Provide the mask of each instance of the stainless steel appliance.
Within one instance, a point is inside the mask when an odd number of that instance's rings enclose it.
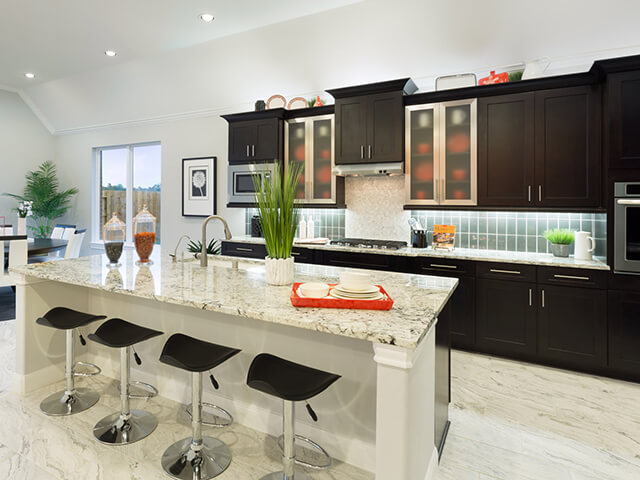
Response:
[[[355,238],[343,238],[330,241],[331,245],[373,249],[381,249],[396,250],[402,248],[407,247],[407,243],[402,241],[384,240],[361,239]]]
[[[259,176],[261,184],[275,172],[276,163],[264,163],[262,164],[228,165],[228,198],[230,203],[255,203],[255,192],[254,177]]]
[[[615,201],[614,234],[614,272],[619,273],[640,274],[640,182],[630,182],[628,183],[615,183],[614,190]]]

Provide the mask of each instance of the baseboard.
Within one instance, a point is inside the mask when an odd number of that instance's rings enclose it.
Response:
[[[42,387],[65,379],[64,363],[59,364],[52,364],[47,367],[25,375],[14,373],[12,381],[12,390],[17,393],[24,395],[32,391]]]

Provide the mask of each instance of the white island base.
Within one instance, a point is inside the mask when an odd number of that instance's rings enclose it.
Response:
[[[408,348],[257,319],[202,309],[185,297],[183,302],[167,302],[165,297],[145,298],[136,294],[134,289],[111,292],[92,285],[79,286],[29,275],[18,285],[16,301],[17,327],[17,349],[15,390],[23,394],[64,379],[65,332],[36,325],[35,319],[54,307],[61,306],[122,319],[162,331],[166,334],[134,346],[143,361],[142,367],[133,364],[131,378],[155,385],[164,397],[186,404],[190,402],[190,373],[157,362],[162,346],[170,334],[181,332],[203,340],[243,349],[240,354],[214,370],[221,389],[215,390],[207,383],[202,401],[219,405],[232,413],[236,422],[277,437],[282,431],[282,401],[246,387],[246,373],[253,357],[262,352],[269,352],[300,363],[342,375],[341,379],[310,402],[319,416],[319,423],[312,422],[304,408],[296,409],[296,432],[317,441],[335,458],[374,473],[377,480],[419,480],[435,478],[438,458],[434,443],[434,400],[435,328],[428,329],[415,348]],[[76,345],[77,359],[100,365],[107,378],[119,379],[120,352],[89,341],[87,346]],[[142,272],[150,275],[157,295],[164,273],[159,268]],[[122,272],[123,286],[141,274],[131,265]],[[285,294],[288,302],[288,287],[266,287],[259,295]],[[446,284],[444,304],[455,286]],[[99,327],[97,322],[84,329],[84,336]],[[341,310],[330,310],[328,314],[340,318]],[[96,280],[100,284],[108,272],[103,271]],[[255,275],[255,264],[249,264],[248,270]],[[292,307],[287,314],[296,315],[297,310]]]

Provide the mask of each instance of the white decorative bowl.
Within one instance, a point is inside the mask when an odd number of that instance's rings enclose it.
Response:
[[[346,270],[340,274],[340,283],[343,288],[347,290],[354,291],[365,290],[371,286],[371,278],[369,274],[353,270]]]
[[[328,284],[317,282],[310,282],[299,285],[299,291],[304,297],[315,298],[322,298],[327,296],[330,288]]]

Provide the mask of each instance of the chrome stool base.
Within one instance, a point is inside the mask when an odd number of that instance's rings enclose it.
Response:
[[[148,399],[156,397],[158,394],[157,388],[150,384],[145,383],[140,381],[130,381],[129,383],[130,387],[129,398],[140,399]],[[117,387],[119,394],[121,391],[121,386],[119,383]]]
[[[332,463],[332,458],[324,448],[312,440],[301,435],[295,434],[295,445],[298,446],[300,441],[310,447],[306,449],[313,451],[314,457],[319,457],[320,459],[316,462],[311,458],[304,460],[298,456],[298,452],[296,452],[295,459],[295,463],[308,468],[321,470],[324,469],[328,469]],[[284,451],[284,435],[280,435],[277,439],[277,444],[280,450]],[[306,447],[302,446],[300,447],[304,448]]]
[[[123,420],[123,416],[119,413],[115,413],[104,418],[95,425],[93,431],[95,437],[99,442],[110,445],[120,445],[133,443],[145,438],[153,432],[158,424],[157,420],[154,415],[148,412],[140,410],[131,410],[128,420]]]
[[[90,377],[98,375],[102,372],[101,368],[94,364],[86,362],[81,361],[77,361],[74,365],[74,371],[73,375],[80,377]],[[95,369],[94,371],[84,372],[78,372],[76,369],[77,366],[87,367],[91,369]]]
[[[202,425],[219,428],[228,426],[233,423],[233,418],[230,413],[221,407],[208,403],[202,402],[203,410],[201,420]],[[192,403],[186,406],[186,412],[190,419],[192,419]],[[213,410],[217,413],[213,413],[204,411],[204,406],[210,410]]]
[[[284,471],[279,471],[281,472],[276,472],[268,474],[260,478],[260,480],[285,480]],[[295,478],[295,480],[314,480],[310,476],[302,472],[296,471],[295,476],[289,478]]]
[[[66,416],[85,411],[97,403],[100,397],[96,391],[86,388],[77,388],[71,396],[67,395],[66,391],[60,391],[53,394],[44,399],[40,404],[40,408],[43,413],[50,416]]]
[[[202,437],[201,449],[197,452],[191,450],[192,438],[190,437],[179,441],[167,448],[162,457],[161,463],[165,472],[173,478],[181,480],[207,480],[216,477],[226,470],[231,462],[231,452],[228,446],[220,440],[210,437]]]

